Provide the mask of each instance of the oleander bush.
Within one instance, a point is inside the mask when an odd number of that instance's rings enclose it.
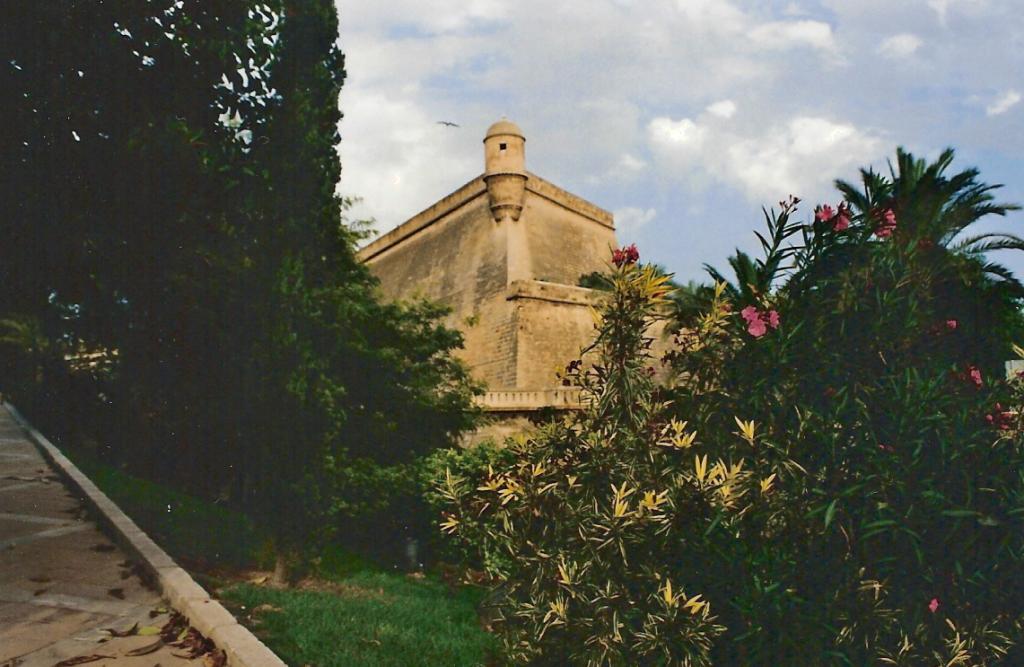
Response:
[[[865,170],[860,187],[840,182],[841,204],[816,206],[810,221],[799,221],[800,200],[791,197],[767,213],[761,258],[738,254],[730,260],[736,279],[710,268],[716,284],[691,291],[686,313],[670,312],[666,277],[638,263],[635,248],[616,251],[609,279],[613,285],[597,320],[596,365],[570,362],[565,377],[583,391],[585,409],[508,445],[514,459],[474,481],[450,469],[439,484],[447,503],[441,529],[468,548],[506,554],[489,562],[500,619],[495,625],[513,662],[542,665],[1012,665],[1024,663],[1024,445],[1019,408],[1024,402],[1020,379],[1003,380],[1002,360],[1020,355],[1022,286],[1010,272],[986,259],[987,250],[1024,248],[1024,242],[1011,235],[968,235],[968,227],[986,215],[1007,212],[973,170],[948,175],[951,151],[929,165],[900,150],[889,176]],[[681,322],[672,351],[661,361],[651,356],[650,324],[661,316]],[[659,362],[671,366],[670,380],[657,386],[653,377]]]
[[[670,404],[661,399],[653,379],[648,328],[667,302],[667,277],[618,255],[612,289],[598,325],[596,346],[601,362],[589,369],[577,361],[570,363],[566,376],[583,391],[587,410],[543,427],[533,436],[508,442],[512,460],[474,483],[449,469],[440,488],[449,505],[442,529],[484,552],[502,553],[504,558],[486,560],[490,573],[500,581],[498,627],[509,655],[517,661],[550,664],[708,664],[713,641],[725,630],[717,620],[716,605],[704,593],[711,573],[696,567],[696,560],[714,549],[707,535],[737,529],[753,507],[768,515],[781,509],[773,493],[774,471],[748,464],[742,457],[719,456],[724,448],[696,442],[691,426],[671,416]],[[727,315],[719,303],[704,323],[708,329],[720,328]],[[747,423],[728,439],[753,438]]]

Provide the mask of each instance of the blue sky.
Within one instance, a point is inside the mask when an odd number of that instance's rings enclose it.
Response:
[[[489,124],[504,116],[520,124],[527,138],[527,168],[615,214],[620,243],[636,242],[644,258],[666,266],[683,280],[703,278],[702,263],[722,266],[735,247],[753,251],[763,221],[760,209],[794,193],[804,199],[806,216],[817,202],[837,203],[832,180],[854,178],[859,166],[884,167],[898,144],[926,158],[951,145],[958,150],[958,167],[978,166],[986,183],[1005,183],[1000,199],[1024,204],[1024,7],[1019,0],[824,0],[801,2],[702,0],[430,0],[338,0],[342,42],[349,77],[342,92],[342,193],[363,198],[349,217],[374,219],[383,233],[482,172],[482,137]],[[978,228],[1024,233],[1024,214],[1018,212]],[[1024,276],[1024,253],[1002,253],[996,258]],[[438,125],[438,120],[456,121],[458,129]]]

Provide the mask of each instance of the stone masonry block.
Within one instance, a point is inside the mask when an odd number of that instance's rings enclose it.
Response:
[[[223,606],[208,598],[192,598],[184,600],[178,608],[189,620],[190,624],[203,635],[212,638],[213,633],[219,628],[233,625],[237,625],[237,621]],[[218,643],[218,646],[225,647]]]
[[[229,667],[285,667],[285,663],[273,653],[249,631],[239,624],[218,627],[210,637],[217,646],[225,650]]]
[[[200,586],[182,569],[177,567],[158,569],[157,575],[161,591],[174,608],[184,611],[181,605],[186,601],[192,599],[209,599],[208,593]]]

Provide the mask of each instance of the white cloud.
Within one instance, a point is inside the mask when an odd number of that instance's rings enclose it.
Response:
[[[945,24],[949,6],[956,0],[928,0],[927,4],[938,16],[940,23]]]
[[[702,125],[685,118],[677,121],[667,118],[657,118],[649,125],[649,139],[652,151],[661,161],[664,172],[689,184],[712,180],[736,188],[754,202],[774,201],[789,194],[810,197],[824,196],[833,178],[842,175],[844,170],[867,163],[878,157],[883,145],[878,137],[851,124],[812,116],[797,116],[782,124],[769,126],[756,125],[742,134],[713,125]]]
[[[593,173],[584,177],[583,181],[593,186],[613,184],[619,186],[628,183],[633,183],[640,179],[647,169],[648,165],[646,161],[631,153],[622,153],[607,169],[602,172]]]
[[[628,153],[624,153],[620,158],[618,165],[623,171],[635,173],[641,171],[646,167],[646,163],[642,160]]]
[[[340,189],[342,194],[361,197],[364,203],[356,205],[349,214],[350,218],[376,217],[381,233],[405,220],[465,183],[483,169],[483,152],[472,150],[479,145],[479,137],[474,135],[471,140],[458,128],[448,128],[437,124],[434,118],[414,101],[365,92],[346,101],[344,124],[351,124],[372,141],[361,138],[342,142],[340,148],[343,167]]]
[[[675,121],[667,117],[658,117],[649,122],[648,133],[651,143],[657,148],[663,148],[676,151],[681,150],[694,151],[699,150],[706,132],[706,128],[699,126],[691,119],[685,118]]]
[[[1004,113],[1021,101],[1022,96],[1018,91],[1010,89],[1006,91],[986,107],[986,115],[991,116],[999,115]]]
[[[349,26],[359,26],[363,29],[386,29],[398,26],[420,33],[433,34],[464,30],[478,24],[500,21],[508,17],[509,5],[501,0],[432,0],[428,3],[420,0],[390,0],[386,2],[344,2],[336,0],[343,32]]]
[[[770,22],[756,27],[749,32],[750,39],[756,44],[763,47],[773,49],[786,49],[796,46],[808,46],[820,49],[827,50],[834,48],[834,40],[831,26],[827,23],[811,20]]]
[[[713,103],[706,108],[706,111],[710,114],[717,117],[727,119],[732,117],[735,113],[737,109],[737,105],[731,100],[726,99]]]
[[[795,2],[789,2],[783,10],[783,14],[787,16],[802,16],[806,14],[806,11],[802,8]]]
[[[920,37],[910,33],[900,33],[889,37],[882,42],[876,51],[881,55],[888,58],[897,59],[908,57],[917,51],[923,43]]]
[[[928,0],[927,4],[936,14],[941,25],[946,26],[949,13],[951,9],[955,9],[963,13],[976,13],[980,10],[984,10],[989,3],[988,0]]]
[[[880,139],[847,123],[839,123],[816,117],[796,117],[782,127],[770,129],[766,134],[740,140],[727,147],[728,162],[725,166],[729,175],[738,180],[753,200],[772,201],[788,194],[809,197],[820,197],[830,188],[831,180],[846,170],[869,162],[876,158],[882,149]]]
[[[740,30],[747,19],[746,15],[727,0],[677,0],[677,7],[680,13],[688,23],[694,27],[721,33],[734,32]]]
[[[617,230],[628,235],[651,222],[657,216],[657,212],[655,208],[623,207],[625,208],[616,209],[613,214]]]

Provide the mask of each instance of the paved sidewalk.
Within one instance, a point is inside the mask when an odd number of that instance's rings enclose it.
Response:
[[[0,409],[0,667],[51,667],[72,657],[104,656],[84,663],[97,666],[106,664],[173,667],[179,665],[202,664],[202,659],[188,660],[172,655],[183,651],[165,646],[143,656],[126,656],[130,651],[154,645],[159,636],[132,636],[112,639],[107,627],[123,633],[134,625],[162,627],[168,620],[166,603],[138,577],[126,554],[106,537],[88,516],[81,502],[65,485],[5,409]]]

